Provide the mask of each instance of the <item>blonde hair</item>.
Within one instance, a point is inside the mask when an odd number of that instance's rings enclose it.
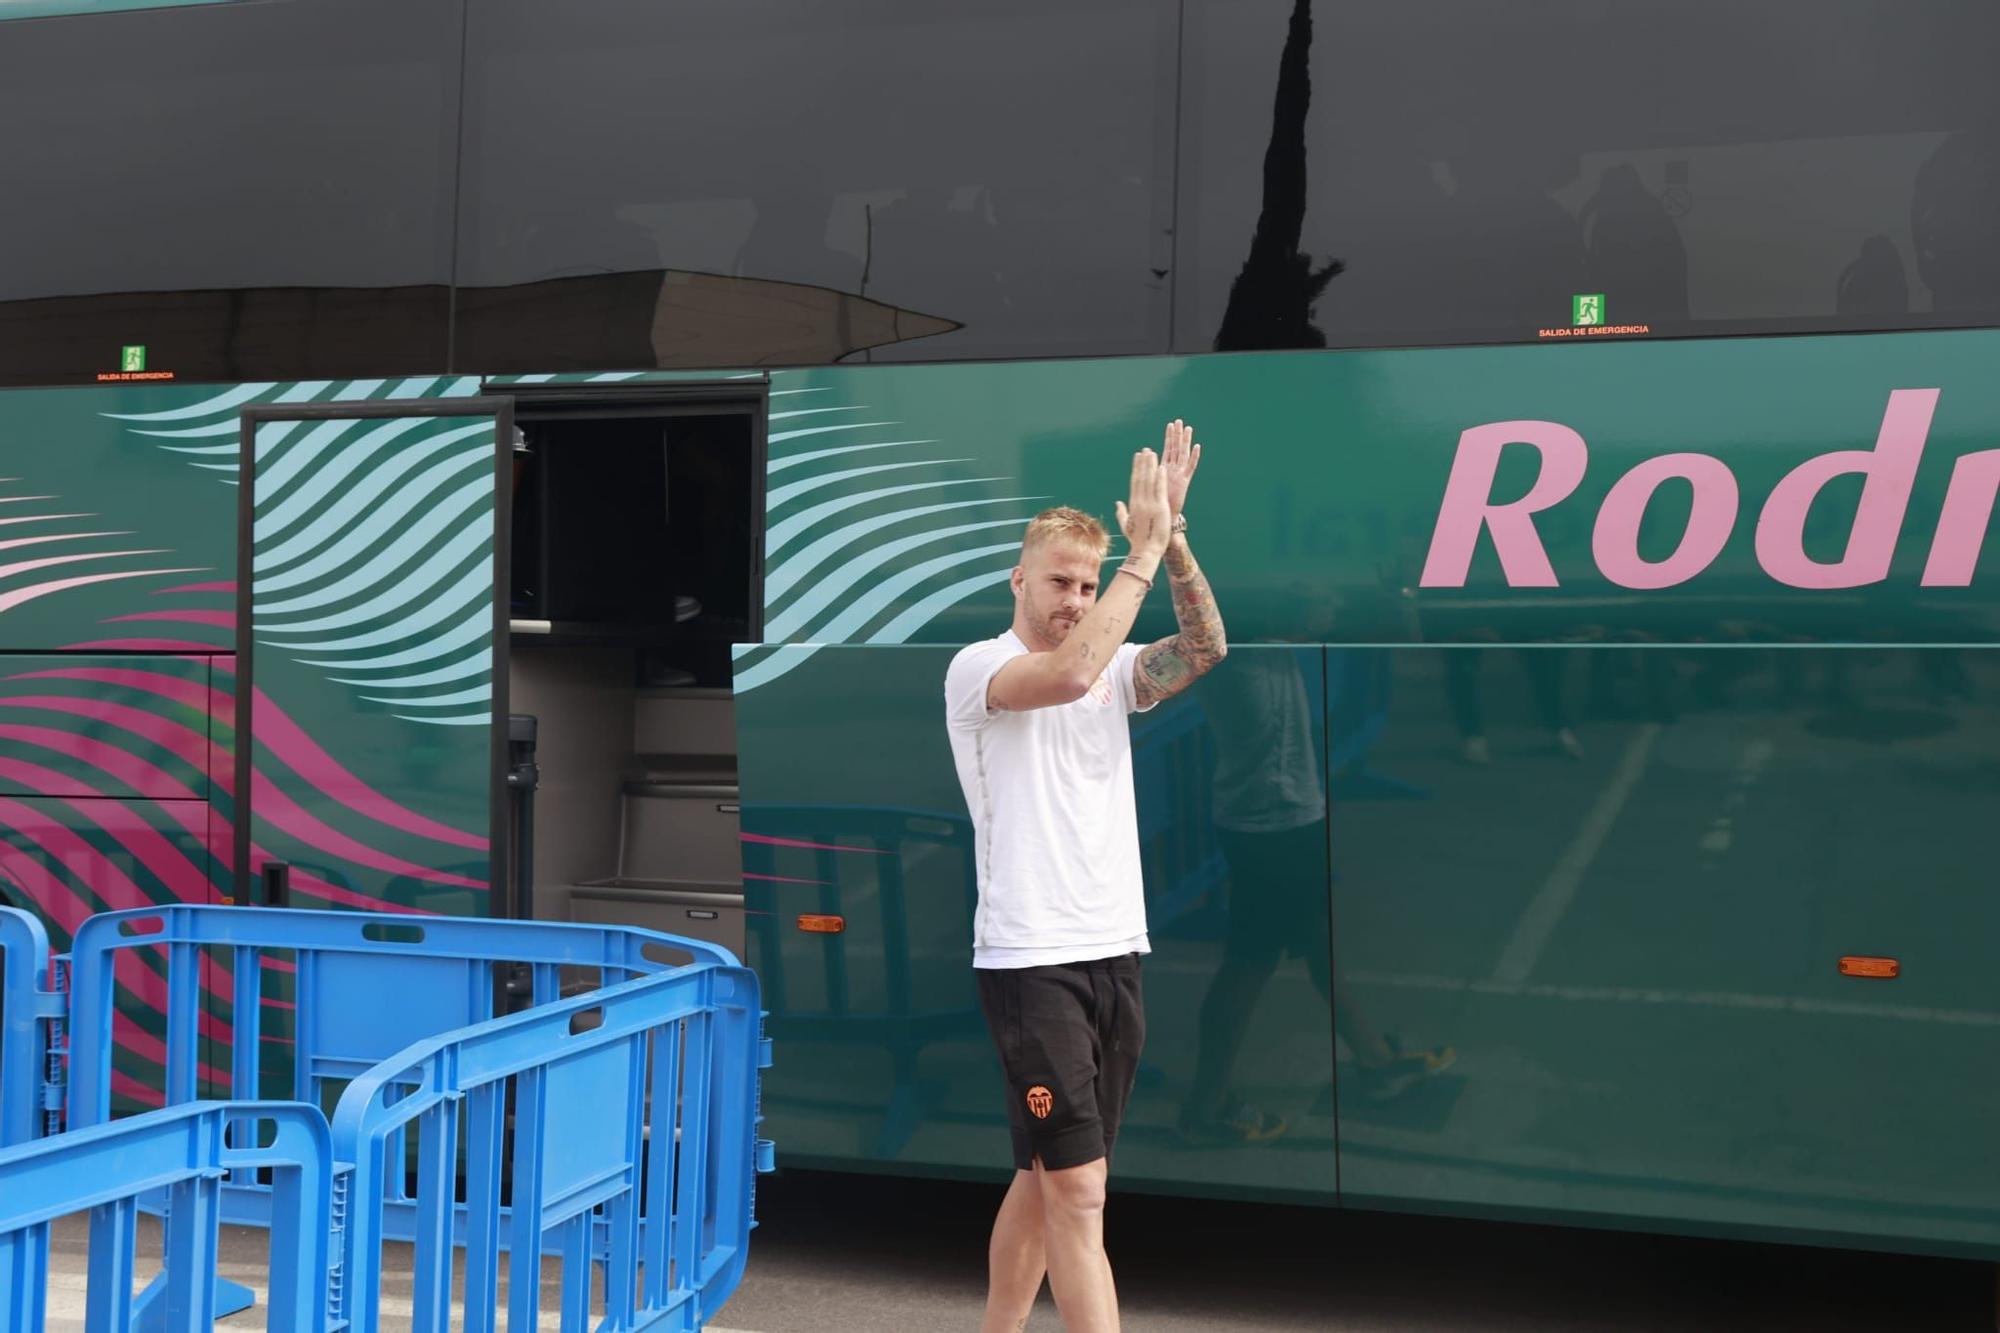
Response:
[[[1069,541],[1090,549],[1101,559],[1109,552],[1110,538],[1102,523],[1093,516],[1071,507],[1056,507],[1042,511],[1031,520],[1024,535],[1022,550],[1024,554],[1037,545],[1055,541]]]

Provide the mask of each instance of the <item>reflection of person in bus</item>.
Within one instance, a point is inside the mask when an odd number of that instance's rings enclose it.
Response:
[[[1147,449],[1134,456],[1128,501],[1117,504],[1117,519],[1132,549],[1098,593],[1108,537],[1097,520],[1070,508],[1045,511],[1030,523],[1011,582],[1016,607],[1010,631],[957,653],[944,681],[949,739],[977,838],[974,962],[982,1004],[1006,1079],[1015,1175],[995,1221],[989,1251],[988,1333],[1023,1328],[1045,1275],[1070,1333],[1118,1328],[1117,1300],[1102,1235],[1109,1157],[1136,1072],[1145,1031],[1138,957],[1148,951],[1128,717],[1184,689],[1225,656],[1224,630],[1214,598],[1191,553],[1181,509],[1201,451],[1177,420],[1167,427],[1163,455]],[[1144,647],[1124,641],[1161,564],[1165,563],[1179,632]]]
[[[1328,900],[1328,809],[1316,736],[1320,723],[1295,651],[1268,650],[1240,655],[1203,685],[1199,698],[1216,744],[1212,815],[1230,871],[1229,906],[1223,959],[1200,1006],[1196,1065],[1179,1130],[1190,1143],[1252,1143],[1275,1137],[1287,1128],[1284,1119],[1236,1097],[1230,1077],[1262,991],[1287,953],[1303,958],[1315,990],[1331,1005],[1337,1030],[1354,1054],[1354,1086],[1370,1100],[1385,1100],[1454,1062],[1451,1047],[1404,1051],[1395,1037],[1382,1034],[1331,972]],[[1384,661],[1367,661],[1374,650],[1333,649],[1348,658],[1340,683],[1328,712],[1336,768],[1359,775],[1377,725]]]

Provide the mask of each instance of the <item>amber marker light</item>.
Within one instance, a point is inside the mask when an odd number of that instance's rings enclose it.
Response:
[[[1842,956],[1839,961],[1840,975],[1866,978],[1885,979],[1898,977],[1901,963],[1895,958],[1864,956]]]
[[[815,914],[802,914],[797,917],[798,928],[802,931],[810,933],[835,934],[842,933],[845,928],[844,917],[837,915]]]

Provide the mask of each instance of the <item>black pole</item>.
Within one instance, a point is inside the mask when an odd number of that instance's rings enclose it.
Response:
[[[507,791],[511,809],[511,864],[507,867],[510,887],[506,914],[521,921],[534,919],[533,852],[534,793],[539,783],[539,769],[536,760],[537,719],[533,715],[509,714],[507,721]],[[505,970],[503,1006],[509,1012],[528,1007],[532,1002],[532,970],[518,963]]]
[[[508,754],[507,786],[514,804],[510,907],[512,917],[523,920],[534,920],[533,850],[534,795],[539,783],[539,769],[536,762],[537,720],[533,715],[510,714],[508,718]]]

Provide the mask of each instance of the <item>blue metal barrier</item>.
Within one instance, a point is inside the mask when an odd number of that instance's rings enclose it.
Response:
[[[64,1017],[64,996],[53,982],[48,939],[40,922],[32,914],[0,906],[0,1147],[22,1143],[61,1127],[60,1081],[54,1063],[59,1057]]]
[[[464,1330],[489,1333],[496,1327],[500,1249],[510,1251],[508,1328],[536,1327],[541,1252],[551,1237],[562,1258],[561,1327],[567,1333],[589,1328],[593,1259],[605,1263],[605,1328],[698,1330],[734,1289],[743,1272],[754,1209],[754,1170],[769,1170],[769,1145],[756,1140],[759,1069],[768,1062],[755,975],[743,968],[708,966],[627,982],[418,1044],[351,1083],[334,1113],[338,1157],[354,1163],[335,1320],[349,1318],[356,1333],[378,1333],[385,1210],[401,1196],[405,1135],[417,1136],[414,1333],[450,1327],[454,1245],[465,1247]],[[511,1166],[511,1197],[503,1208],[503,1161]],[[453,1202],[461,1172],[466,1203]]]
[[[90,1209],[88,1327],[93,1331],[132,1328],[138,1306],[132,1295],[140,1197],[164,1191],[167,1198],[166,1267],[161,1301],[168,1329],[207,1330],[217,1316],[215,1293],[221,1177],[228,1170],[268,1169],[272,1179],[269,1328],[287,1333],[323,1333],[327,1328],[333,1154],[326,1121],[317,1108],[294,1103],[199,1103],[152,1112],[113,1123],[0,1150],[0,1312],[10,1333],[42,1333],[46,1323],[51,1222],[68,1214]]]
[[[328,1156],[333,1186],[315,1185],[321,1243],[332,1229],[335,1258],[304,1269],[273,1254],[273,1292],[295,1272],[313,1272],[328,1327],[376,1328],[383,1239],[417,1242],[417,1328],[443,1328],[450,1312],[452,1248],[467,1252],[466,1329],[491,1329],[500,1250],[511,1250],[536,1272],[510,1296],[513,1327],[533,1327],[543,1246],[564,1257],[564,1329],[585,1327],[594,1262],[605,1265],[608,1326],[698,1329],[740,1281],[754,1214],[754,1172],[770,1169],[770,1144],[758,1141],[760,1069],[769,1064],[756,977],[718,946],[635,928],[179,905],[95,915],[77,929],[70,964],[71,1131],[0,1154],[24,1180],[71,1161],[118,1211],[121,1293],[131,1288],[131,1212],[165,1212],[165,1272],[144,1295],[91,1328],[183,1328],[192,1308],[216,1317],[247,1304],[250,1292],[214,1277],[214,1225],[221,1220],[266,1224],[289,1247],[295,1186],[252,1170],[284,1163],[223,1143],[185,1158],[198,1188],[156,1168],[157,1144],[223,1117],[309,1118],[326,1139],[324,1108],[344,1084]],[[166,977],[165,1109],[109,1123],[114,973],[122,956],[151,948]],[[18,983],[28,1011],[60,1021],[62,996],[42,990],[46,945],[34,921],[4,920],[26,943],[7,938],[10,1033]],[[0,1218],[22,1212],[20,1248],[0,1253],[0,1287],[47,1259],[47,1226],[18,1209],[0,1174]],[[294,1043],[291,1102],[258,1102],[261,1046],[289,1034]],[[203,1040],[228,1046],[233,1102],[199,1102]],[[495,1020],[495,1002],[516,966],[526,966],[534,1008]],[[289,1020],[267,1031],[266,970],[292,971]],[[140,1144],[137,1165],[93,1153],[98,1143]],[[177,1275],[201,1270],[211,1278],[195,1307]],[[205,1009],[230,1015],[229,1033],[201,1029]],[[593,988],[561,999],[567,968],[571,985]],[[205,1006],[201,985],[223,979]]]
[[[230,973],[230,1096],[246,1100],[260,1097],[260,1055],[264,1044],[282,1036],[266,1032],[262,985],[271,950],[290,951],[295,984],[289,1017],[294,1045],[290,1096],[315,1105],[330,1105],[337,1087],[417,1040],[491,1019],[499,988],[514,964],[529,967],[534,1004],[556,1000],[564,967],[597,969],[599,986],[683,965],[679,954],[731,967],[737,961],[722,947],[634,928],[405,915],[193,905],[174,905],[93,915],[79,928],[73,940],[69,1126],[84,1127],[110,1119],[114,966],[123,950],[158,949],[165,953],[167,994],[165,1101],[172,1106],[200,1096],[202,985],[205,964],[228,961]]]

